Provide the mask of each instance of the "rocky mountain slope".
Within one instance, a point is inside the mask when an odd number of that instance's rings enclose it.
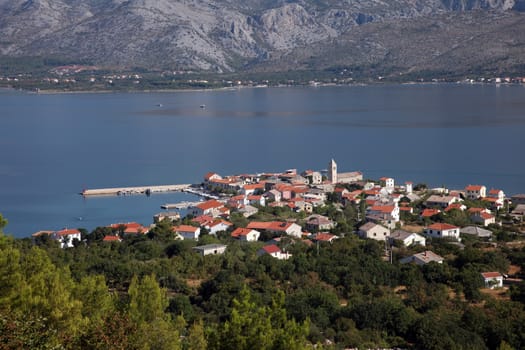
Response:
[[[525,15],[525,0],[298,0],[107,0],[0,0],[0,55],[4,57],[30,56],[57,57],[87,61],[106,67],[142,67],[150,69],[177,69],[219,71],[321,69],[335,67],[364,65],[374,67],[380,72],[440,71],[453,69],[466,71],[475,67],[488,67],[492,70],[519,70],[525,67]]]

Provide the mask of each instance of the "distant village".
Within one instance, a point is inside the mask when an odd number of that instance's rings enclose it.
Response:
[[[331,160],[325,172],[309,170],[298,173],[295,168],[279,173],[245,174],[225,177],[213,172],[205,173],[202,184],[193,186],[193,191],[212,199],[188,204],[183,218],[180,210],[167,210],[154,215],[152,225],[144,225],[136,222],[114,223],[108,226],[112,233],[103,238],[103,242],[119,242],[129,236],[145,235],[159,223],[169,220],[175,239],[198,241],[201,235],[205,234],[248,242],[264,242],[257,255],[268,255],[276,259],[288,259],[292,256],[287,250],[287,246],[299,242],[309,245],[329,243],[346,235],[355,235],[361,238],[385,242],[385,259],[392,259],[392,250],[399,246],[425,246],[427,239],[446,239],[461,247],[462,235],[475,236],[487,242],[492,242],[492,228],[507,224],[523,228],[522,224],[525,213],[525,194],[517,194],[509,198],[501,189],[488,189],[483,185],[468,185],[462,190],[451,190],[444,188],[429,189],[423,184],[415,185],[409,181],[399,186],[391,177],[383,177],[376,181],[365,180],[361,171],[339,172],[336,161]],[[79,229],[64,229],[57,231],[39,231],[32,236],[36,239],[44,235],[58,241],[62,248],[72,247],[83,239]],[[335,215],[321,215],[319,209],[333,204],[336,214],[350,207],[354,209],[356,226],[344,231],[339,228]],[[418,253],[404,257],[398,262],[422,265],[432,262],[442,263],[445,258],[425,249]],[[253,219],[260,210],[278,208],[300,215],[267,221]],[[194,247],[195,251],[204,256],[211,254],[222,254],[227,248],[226,244],[215,243]],[[458,226],[444,222],[443,218],[459,213],[468,219],[468,225]],[[230,219],[234,216],[245,218],[243,226],[235,225]],[[502,279],[502,273],[489,271],[490,279]]]

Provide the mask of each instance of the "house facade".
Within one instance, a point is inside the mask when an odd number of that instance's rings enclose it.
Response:
[[[426,245],[426,238],[416,233],[404,231],[405,230],[394,230],[390,235],[390,240],[391,244],[395,240],[401,241],[403,245],[407,247],[413,245],[418,244],[422,246]]]
[[[481,198],[486,197],[486,187],[482,185],[468,185],[465,189],[465,197],[468,199],[472,200],[476,200]]]
[[[53,232],[51,236],[51,237],[59,242],[61,248],[70,248],[74,246],[74,240],[82,241],[81,240],[81,234],[79,230],[75,229],[64,229],[62,230]]]
[[[359,237],[363,238],[367,238],[376,240],[383,241],[390,237],[390,229],[378,224],[370,222],[363,225],[359,228],[358,233]]]
[[[177,238],[187,240],[198,240],[200,233],[200,227],[196,227],[188,225],[178,225],[180,226],[175,226],[172,228],[173,232],[177,235]]]
[[[460,241],[460,229],[459,227],[444,223],[436,223],[431,225],[424,229],[424,234],[431,237],[438,238],[453,238]]]
[[[231,237],[238,239],[242,241],[252,242],[258,240],[260,236],[260,232],[254,229],[242,228],[237,228],[231,233]]]
[[[228,246],[221,244],[207,244],[209,245],[205,245],[193,247],[193,250],[197,252],[202,256],[223,254]]]
[[[501,273],[497,272],[484,272],[480,274],[484,282],[485,287],[490,289],[499,288],[503,287],[503,276]]]

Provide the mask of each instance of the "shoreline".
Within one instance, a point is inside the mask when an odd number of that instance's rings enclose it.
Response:
[[[314,89],[326,87],[336,87],[345,88],[373,86],[383,85],[384,86],[418,86],[441,85],[463,85],[500,87],[503,86],[525,86],[525,84],[517,83],[502,83],[462,82],[374,82],[372,83],[339,84],[329,83],[314,85],[292,85],[248,86],[227,87],[213,88],[189,89],[162,89],[154,90],[150,89],[140,90],[54,90],[42,90],[36,91],[10,87],[0,87],[0,90],[19,92],[38,95],[84,94],[116,94],[153,93],[212,92],[236,91],[246,89],[289,88],[312,88]]]

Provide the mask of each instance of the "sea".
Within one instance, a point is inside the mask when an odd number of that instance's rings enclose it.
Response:
[[[21,238],[40,230],[56,230],[64,228],[84,228],[88,230],[113,223],[135,221],[148,226],[162,204],[199,199],[190,194],[180,193],[85,198],[79,194],[83,189],[131,186],[200,183],[206,173],[212,171],[223,175],[247,173],[280,172],[288,169],[307,170],[325,170],[331,158],[337,162],[339,171],[362,171],[365,178],[393,177],[397,183],[411,182],[459,190],[470,184],[481,184],[491,188],[501,188],[508,196],[525,192],[525,87],[520,85],[409,84],[403,85],[249,88],[223,90],[131,93],[74,93],[40,94],[6,90],[0,92],[0,214],[9,221],[3,232]]]

